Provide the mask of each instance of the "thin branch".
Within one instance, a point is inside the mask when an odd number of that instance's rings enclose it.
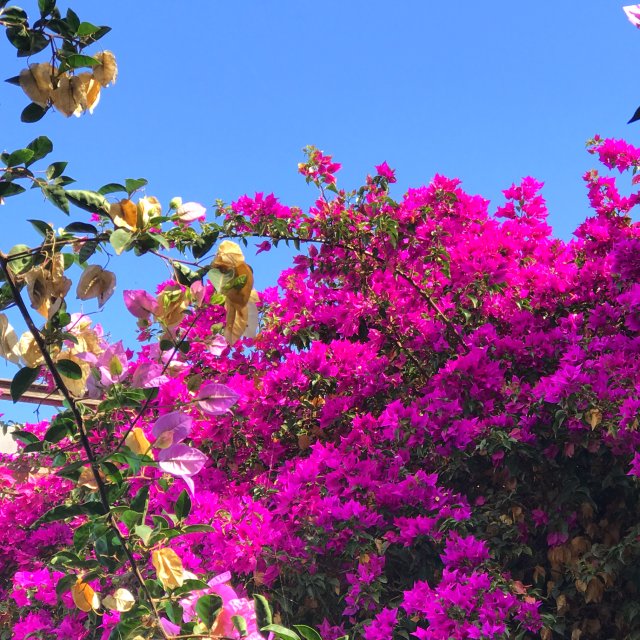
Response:
[[[8,266],[8,257],[5,253],[0,251],[0,267],[11,290],[12,296],[26,324],[43,356],[46,365],[60,393],[68,404],[79,432],[80,439],[97,486],[101,504],[104,508],[107,521],[119,540],[127,557],[130,566],[158,621],[158,626],[164,638],[169,640],[170,636],[165,631],[159,621],[159,613],[152,599],[151,595],[138,566],[132,551],[129,547],[126,539],[120,531],[112,511],[108,497],[105,484],[100,474],[99,465],[92,449],[84,421],[75,398],[71,394],[65,384],[48,350],[47,345],[41,333],[34,323]]]

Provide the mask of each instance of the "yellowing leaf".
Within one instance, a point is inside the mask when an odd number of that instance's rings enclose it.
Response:
[[[125,444],[133,453],[141,455],[145,454],[152,457],[152,453],[150,450],[151,446],[142,429],[138,427],[134,427],[125,440]]]
[[[158,578],[166,589],[174,589],[183,585],[184,578],[184,571],[183,564],[179,556],[171,548],[164,548],[156,550],[152,553],[152,562]]]
[[[88,612],[92,610],[97,610],[100,606],[100,601],[99,597],[89,584],[84,583],[80,577],[78,577],[77,581],[71,588],[72,598],[77,608],[84,612]]]
[[[132,609],[135,603],[135,598],[128,589],[121,588],[116,590],[114,594],[106,596],[103,600],[103,605],[110,610],[121,612],[126,612]]]

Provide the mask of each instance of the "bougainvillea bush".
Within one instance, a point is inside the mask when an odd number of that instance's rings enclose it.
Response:
[[[588,149],[606,169],[584,175],[592,210],[568,242],[553,238],[539,181],[528,177],[504,191],[505,201],[493,212],[485,198],[464,193],[459,181],[440,176],[394,200],[389,193],[396,174],[385,162],[356,191],[341,191],[336,177],[341,165],[311,146],[298,170],[319,196],[309,211],[283,204],[273,195],[255,194],[208,212],[201,204],[174,199],[164,207],[152,195],[136,196],[146,180],[123,180],[95,191],[72,189],[62,161],[32,170],[53,148],[43,135],[23,149],[1,155],[0,198],[20,195],[24,184],[39,188],[65,215],[84,213],[60,229],[34,219],[41,243],[0,252],[0,306],[15,315],[0,314],[0,354],[20,367],[10,387],[16,401],[40,380],[65,403],[53,419],[18,430],[19,452],[0,457],[0,638],[26,639],[277,638],[288,640],[639,638],[640,634],[639,412],[640,408],[640,231],[630,214],[639,201],[640,150],[620,140],[592,139]],[[21,58],[52,47],[52,61],[29,66],[15,79],[30,99],[22,120],[36,120],[53,107],[65,116],[94,109],[100,89],[116,79],[115,54],[89,49],[109,30],[60,13],[53,2],[39,2],[40,20],[30,24],[23,10],[0,3],[0,20]],[[136,351],[114,342],[71,298],[72,285],[86,312],[108,303],[116,288],[117,255],[154,253],[175,275],[152,291],[121,291],[140,338]],[[252,252],[270,251],[283,242],[300,251],[275,288],[255,292],[250,264]],[[27,329],[19,340],[9,320]]]
[[[194,270],[159,286],[157,292],[125,291],[126,304],[139,324],[142,344],[137,354],[107,343],[86,317],[72,318],[64,338],[70,353],[89,370],[83,407],[91,427],[89,434],[121,534],[131,541],[144,579],[159,603],[165,633],[179,635],[195,618],[195,597],[216,593],[224,603],[207,633],[214,637],[240,637],[230,618],[241,611],[249,634],[260,637],[250,595],[261,594],[270,603],[280,634],[294,623],[317,628],[322,638],[572,638],[634,638],[640,631],[638,395],[640,348],[640,233],[629,215],[640,195],[620,195],[614,177],[593,170],[584,176],[593,210],[568,243],[552,237],[540,184],[530,177],[505,191],[506,202],[491,215],[487,200],[464,193],[458,181],[439,176],[394,202],[387,191],[395,173],[383,163],[356,193],[338,191],[332,160],[311,147],[300,171],[321,195],[307,213],[260,194],[219,207],[219,222],[202,220],[198,231],[176,219],[165,235],[178,246],[192,236],[201,244],[226,234],[262,251],[287,240],[302,247],[293,267],[281,275],[278,287],[260,293],[260,333],[230,345],[221,335],[225,324],[224,295]],[[15,637],[156,637],[159,631],[148,617],[109,636],[117,622],[137,609],[105,606],[119,589],[138,602],[132,571],[118,565],[118,540],[88,519],[101,517],[94,484],[66,426],[68,410],[48,424],[29,425],[19,436],[28,446],[2,460],[1,556],[2,621]],[[640,164],[640,150],[620,141],[593,139],[589,149],[610,169],[633,173]],[[106,228],[112,220],[99,211],[92,217]]]

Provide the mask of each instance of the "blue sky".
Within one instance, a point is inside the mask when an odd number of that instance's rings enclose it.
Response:
[[[303,146],[313,143],[344,165],[338,176],[340,186],[354,188],[384,159],[398,171],[397,197],[409,187],[426,183],[437,172],[461,178],[467,191],[490,197],[494,209],[501,201],[501,190],[528,174],[544,181],[552,225],[559,236],[567,239],[588,210],[581,174],[596,163],[584,150],[585,141],[595,133],[638,141],[640,128],[625,124],[640,102],[635,64],[640,48],[640,33],[628,23],[619,3],[607,0],[514,2],[335,0],[313,3],[290,0],[199,0],[186,3],[113,0],[101,3],[77,2],[71,5],[82,19],[114,28],[101,45],[115,52],[121,72],[116,86],[106,89],[93,116],[66,119],[54,112],[35,125],[19,124],[19,113],[28,100],[16,86],[0,86],[1,147],[13,151],[40,134],[51,136],[55,147],[51,159],[69,161],[68,173],[78,179],[78,188],[97,188],[105,183],[144,175],[150,182],[146,192],[166,202],[175,195],[210,206],[218,197],[228,202],[245,193],[273,192],[288,204],[309,205],[315,195],[296,171]],[[2,250],[35,237],[25,219],[34,217],[65,224],[64,216],[35,197],[10,199],[0,212],[3,218]],[[149,287],[166,276],[160,265],[150,261],[115,261],[110,264],[121,276],[119,289]],[[289,254],[262,254],[259,261],[247,256],[256,269],[258,288],[273,285]],[[115,337],[130,336],[120,297],[100,317]],[[25,64],[0,37],[0,70],[6,78],[17,74]],[[31,0],[21,4],[30,13],[38,3]]]

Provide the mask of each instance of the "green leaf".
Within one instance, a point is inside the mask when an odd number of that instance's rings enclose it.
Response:
[[[8,39],[18,51],[17,52],[18,57],[25,57],[33,55],[47,48],[50,44],[49,40],[42,32],[28,29],[25,25],[21,26],[7,27],[6,34]]]
[[[27,431],[21,430],[16,430],[11,433],[11,435],[15,441],[16,440],[25,444],[31,444],[40,442],[39,438],[32,433]]]
[[[12,380],[10,387],[10,392],[13,402],[16,403],[20,398],[29,388],[33,384],[40,374],[41,370],[41,367],[32,368],[28,367],[24,367],[18,371]]]
[[[190,268],[188,266],[176,261],[172,261],[172,266],[174,270],[176,279],[178,283],[189,287],[194,281],[201,279],[202,276],[198,269],[197,271]]]
[[[318,632],[314,629],[308,626],[304,625],[293,625],[294,627],[305,640],[322,640],[322,638]]]
[[[639,120],[640,120],[640,107],[638,107],[634,113],[634,114],[627,124],[630,124]]]
[[[4,163],[9,167],[14,167],[27,162],[31,160],[35,155],[32,149],[25,148],[23,149],[17,150],[9,154]]]
[[[253,594],[254,606],[258,628],[262,628],[272,624],[272,613],[271,608],[266,598],[260,594]]]
[[[191,248],[192,254],[196,260],[200,259],[204,255],[209,252],[213,245],[218,239],[219,231],[213,232],[201,235],[194,243]]]
[[[31,103],[23,109],[20,118],[21,122],[26,123],[33,123],[39,121],[45,115],[49,108],[50,107],[43,107],[35,103]]]
[[[259,629],[262,631],[269,631],[274,633],[276,637],[282,640],[301,640],[299,635],[294,631],[277,624],[271,624]]]
[[[69,421],[65,420],[55,420],[46,432],[44,436],[44,441],[54,444],[71,434]]]
[[[143,178],[137,179],[126,179],[125,184],[126,190],[129,196],[130,197],[134,192],[148,184],[147,180]]]
[[[224,286],[228,279],[218,268],[213,268],[208,271],[207,276],[209,280],[215,289],[217,293],[222,293]]]
[[[79,222],[73,222],[66,226],[64,230],[69,233],[87,233],[98,234],[97,228],[93,225],[87,223]]]
[[[142,516],[139,512],[129,509],[123,512],[120,516],[120,518],[130,531],[135,527],[140,523]]]
[[[208,594],[199,598],[196,604],[195,611],[198,616],[209,629],[212,627],[215,620],[222,607],[223,601],[218,595]]]
[[[49,180],[53,180],[61,176],[68,164],[66,161],[61,161],[59,162],[55,162],[50,165],[49,166],[46,171],[46,175]]]
[[[182,586],[175,589],[172,593],[173,596],[176,596],[192,592],[193,591],[208,589],[209,585],[205,582],[201,580],[197,579],[188,579],[184,581]]]
[[[25,191],[25,188],[15,183],[11,182],[6,182],[0,181],[0,197],[8,197],[22,193]]]
[[[75,481],[80,476],[80,470],[85,464],[85,460],[80,460],[69,464],[56,472],[56,475],[68,478]]]
[[[76,33],[79,26],[81,22],[78,16],[72,9],[68,9],[66,13],[65,20],[67,24],[74,34]]]
[[[108,214],[111,206],[104,196],[96,192],[83,190],[67,190],[66,195],[73,204],[81,209],[91,213],[104,213]]]
[[[215,530],[211,525],[201,524],[195,525],[189,525],[183,528],[183,534],[194,533],[202,533],[211,532]]]
[[[30,48],[31,42],[29,31],[25,25],[17,25],[15,26],[8,26],[6,29],[6,36],[10,43],[18,50],[16,54],[20,57],[24,57],[24,51],[28,52]]]
[[[149,544],[149,541],[153,533],[153,529],[150,526],[143,524],[139,525],[136,525],[134,529],[135,534],[139,536],[144,544],[147,545]]]
[[[69,202],[65,190],[61,187],[53,184],[41,186],[41,190],[47,199],[58,208],[69,216],[70,210]]]
[[[183,617],[183,609],[177,602],[173,601],[169,601],[166,606],[165,611],[169,619],[175,624],[181,624]]]
[[[74,547],[77,552],[83,549],[87,543],[90,537],[93,526],[93,522],[87,522],[79,527],[74,531],[73,540]]]
[[[104,515],[104,507],[98,502],[93,501],[80,504],[66,505],[59,505],[49,510],[35,522],[31,526],[32,529],[37,528],[45,523],[62,520],[84,514],[91,515]]]
[[[2,21],[7,24],[14,25],[19,25],[27,22],[28,18],[27,14],[24,10],[16,6],[12,6],[7,8],[2,11]]]
[[[175,514],[179,520],[183,520],[187,518],[191,510],[192,505],[191,500],[187,491],[183,490],[179,496],[175,504]]]
[[[78,255],[78,259],[81,264],[85,263],[95,252],[98,246],[98,241],[93,239],[84,242],[82,247]]]
[[[111,233],[109,240],[117,255],[119,255],[125,251],[131,244],[132,234],[131,232],[125,229],[118,229]]]
[[[247,279],[247,275],[241,275],[234,278],[228,282],[224,285],[222,291],[227,292],[232,289],[236,289],[240,290],[246,285]]]
[[[74,574],[63,576],[57,583],[55,588],[58,599],[60,600],[63,594],[69,591],[71,588],[77,581],[78,576]]]
[[[27,167],[34,162],[43,158],[53,151],[53,144],[49,138],[45,136],[39,136],[27,145],[27,149],[33,150],[33,156],[26,164]]]
[[[138,491],[136,495],[133,499],[130,505],[131,509],[142,514],[146,506],[149,494],[149,486],[145,485]]]
[[[81,22],[76,30],[76,35],[80,37],[88,36],[93,34],[97,32],[100,28],[88,22]]]
[[[103,37],[112,30],[110,26],[100,26],[98,30],[89,36],[86,36],[84,39],[92,43],[96,42]]]
[[[31,249],[27,245],[19,244],[11,248],[8,254],[9,261],[8,266],[13,273],[18,275],[30,269],[33,264],[33,257],[30,253]],[[21,255],[22,254],[29,254],[27,255]],[[20,255],[19,257],[13,257]]]
[[[232,618],[232,623],[239,633],[241,637],[247,636],[247,624],[246,619],[242,616],[238,615],[234,615]]]
[[[43,17],[51,13],[54,8],[56,4],[56,0],[38,0],[38,5],[40,12],[41,16]]]
[[[126,192],[126,187],[118,183],[110,183],[101,187],[98,191],[99,194],[104,195],[120,192]]]
[[[29,219],[28,221],[40,235],[44,238],[54,233],[53,227],[47,223],[41,220]]]
[[[56,368],[61,375],[68,378],[72,380],[78,380],[82,378],[82,370],[80,366],[75,362],[69,359],[61,359],[56,362]]]

